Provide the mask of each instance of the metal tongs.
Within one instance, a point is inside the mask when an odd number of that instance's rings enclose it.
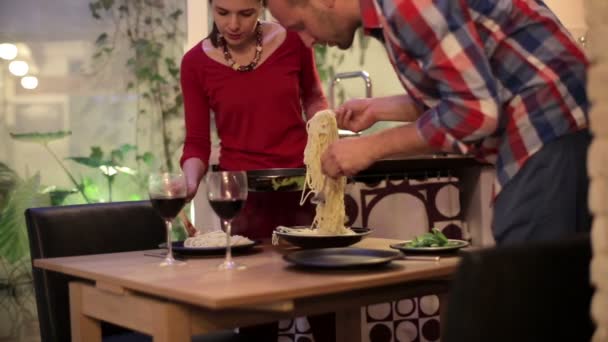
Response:
[[[311,198],[311,200],[310,200],[312,204],[325,204],[326,200],[324,191],[327,183],[327,176],[325,176],[321,189],[314,194]]]

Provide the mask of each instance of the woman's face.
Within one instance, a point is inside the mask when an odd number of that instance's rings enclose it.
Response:
[[[257,21],[261,14],[263,8],[261,0],[211,0],[214,21],[219,31],[224,37],[228,45],[237,46],[250,41],[255,35],[255,29]]]

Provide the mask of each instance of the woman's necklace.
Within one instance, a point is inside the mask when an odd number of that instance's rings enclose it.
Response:
[[[262,51],[262,43],[263,37],[261,24],[258,20],[256,27],[256,40],[255,55],[251,63],[247,65],[239,65],[233,58],[230,52],[229,52],[225,38],[222,36],[219,37],[219,44],[222,46],[224,58],[231,68],[232,68],[236,71],[244,72],[248,72],[253,70],[261,59]]]

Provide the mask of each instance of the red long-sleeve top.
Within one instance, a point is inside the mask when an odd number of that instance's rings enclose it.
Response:
[[[185,107],[186,135],[181,163],[190,158],[199,158],[208,166],[211,147],[210,130],[210,112],[213,111],[220,142],[220,167],[227,170],[245,170],[299,167],[303,167],[303,153],[307,140],[307,136],[302,104],[307,102],[310,97],[317,96],[321,88],[313,57],[313,52],[303,44],[296,34],[288,32],[284,42],[261,64],[251,72],[239,72],[210,58],[203,50],[201,42],[186,53],[182,60],[181,69],[181,81]]]

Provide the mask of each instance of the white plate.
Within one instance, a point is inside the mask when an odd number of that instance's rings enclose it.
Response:
[[[202,255],[221,254],[225,253],[225,246],[203,247],[184,247],[184,241],[178,241],[172,243],[173,251],[181,255]],[[230,250],[236,253],[248,251],[252,248],[261,243],[258,241],[252,241],[249,243],[245,244],[233,245]],[[166,243],[165,243],[158,246],[162,248],[166,248]]]

